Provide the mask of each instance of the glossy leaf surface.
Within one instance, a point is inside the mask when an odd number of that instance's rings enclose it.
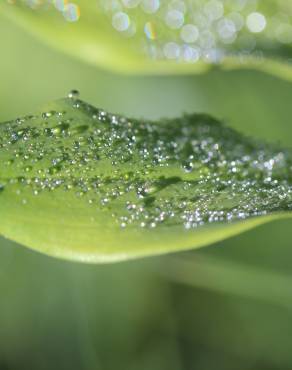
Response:
[[[166,119],[156,122],[127,119],[95,108],[79,100],[76,92],[72,92],[69,98],[52,103],[41,113],[4,123],[0,127],[0,191],[1,202],[0,211],[1,221],[0,232],[6,237],[48,254],[69,259],[91,262],[104,262],[165,253],[195,248],[226,238],[273,219],[290,216],[292,202],[291,151],[252,141],[207,115],[188,115],[178,119]]]

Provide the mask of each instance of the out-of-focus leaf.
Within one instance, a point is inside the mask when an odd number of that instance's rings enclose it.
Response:
[[[10,3],[3,1],[0,5],[0,13],[19,24],[32,33],[58,49],[80,58],[86,62],[112,70],[129,73],[174,74],[200,73],[209,69],[215,64],[224,69],[245,68],[258,69],[288,79],[292,79],[292,70],[291,63],[292,25],[288,17],[292,15],[291,3],[278,0],[260,0],[255,8],[255,2],[242,3],[231,1],[223,2],[204,0],[198,5],[192,4],[186,5],[184,10],[177,8],[177,2],[161,2],[157,12],[145,12],[145,1],[128,1],[121,2],[113,1],[76,1],[65,6],[62,2],[39,2],[28,2],[23,0]],[[185,25],[175,25],[171,15],[181,16]],[[182,28],[190,24],[196,27],[195,35],[193,29]],[[122,27],[125,31],[116,31]]]
[[[42,252],[58,257],[89,262],[105,262],[159,254],[195,248],[226,238],[271,220],[291,216],[292,181],[291,176],[292,157],[290,151],[252,141],[208,116],[202,115],[188,115],[181,118],[156,122],[127,119],[95,108],[77,99],[76,93],[72,92],[69,98],[48,105],[43,112],[0,125],[0,215],[1,221],[0,232],[5,236]]]

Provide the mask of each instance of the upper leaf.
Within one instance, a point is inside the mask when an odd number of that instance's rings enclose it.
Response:
[[[215,64],[225,68],[253,68],[262,70],[284,78],[292,79],[291,57],[292,53],[292,6],[289,1],[273,0],[246,1],[222,0],[185,1],[179,0],[166,1],[160,0],[121,0],[77,1],[69,3],[62,1],[36,1],[21,0],[10,2],[0,2],[0,13],[17,22],[52,45],[88,62],[106,68],[129,73],[199,73],[206,70]]]
[[[43,112],[0,124],[0,234],[50,255],[87,262],[104,262],[189,249],[209,244],[273,219],[292,215],[292,156],[291,151],[252,141],[210,117],[203,115],[190,115],[174,120],[164,119],[157,123],[130,119],[107,113],[78,100],[74,91],[69,98],[52,103]]]

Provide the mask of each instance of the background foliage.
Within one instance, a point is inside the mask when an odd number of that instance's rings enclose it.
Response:
[[[292,302],[291,221],[278,221],[203,250],[181,255],[106,266],[88,266],[54,260],[26,250],[1,238],[0,251],[0,369],[119,369],[185,370],[192,369],[291,369]],[[150,118],[177,115],[185,111],[202,111],[213,114],[245,133],[291,145],[292,127],[289,123],[292,111],[291,100],[292,84],[259,72],[245,70],[229,72],[211,71],[205,75],[190,77],[129,77],[112,74],[90,67],[45,47],[12,24],[0,18],[0,32],[2,36],[0,67],[0,120],[5,120],[34,110],[43,103],[64,95],[74,87],[81,91],[83,99],[108,110],[133,116]]]

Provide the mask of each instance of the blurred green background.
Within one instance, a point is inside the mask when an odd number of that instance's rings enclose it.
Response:
[[[0,370],[30,369],[175,370],[231,370],[292,369],[292,221],[277,221],[223,242],[194,252],[117,264],[92,266],[60,261],[40,255],[4,239],[0,239]],[[180,115],[184,112],[205,112],[213,114],[244,133],[291,146],[292,84],[261,73],[245,70],[234,72],[211,71],[207,75],[178,77],[134,77],[111,74],[83,64],[48,48],[15,26],[0,18],[1,51],[0,66],[0,122],[34,111],[46,102],[66,95],[72,88],[80,90],[81,98],[108,110],[132,116],[150,118]]]

